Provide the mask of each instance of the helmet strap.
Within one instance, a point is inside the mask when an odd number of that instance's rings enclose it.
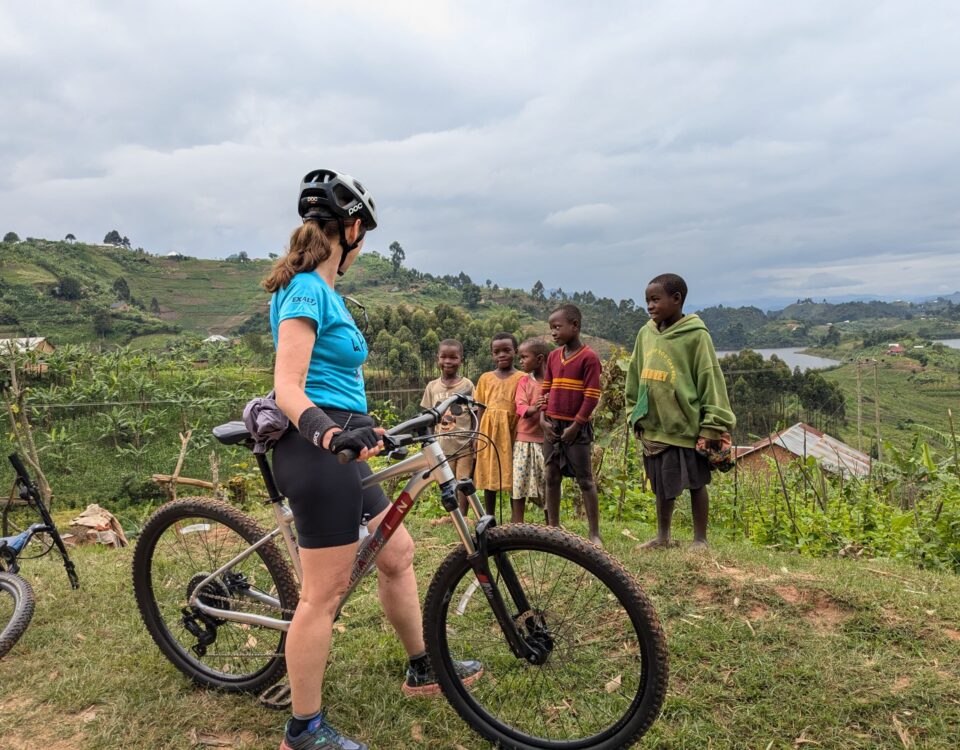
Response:
[[[358,247],[365,237],[362,221],[360,227],[356,241],[353,243],[347,243],[345,232],[345,224],[344,219],[337,217],[340,238],[341,252],[341,257],[338,266],[337,273],[339,277],[344,275],[343,265],[349,253]]]

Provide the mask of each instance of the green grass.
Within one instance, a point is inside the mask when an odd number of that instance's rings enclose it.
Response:
[[[872,361],[861,364],[862,430],[864,450],[868,451],[875,442],[876,431],[875,420],[877,396],[879,401],[880,429],[883,440],[904,447],[910,446],[917,425],[923,425],[945,433],[949,432],[948,409],[953,409],[956,425],[960,426],[960,352],[953,350],[938,352],[928,348],[929,363],[922,367],[918,361],[905,357],[885,356],[878,351],[866,353],[879,360],[875,369]],[[838,437],[854,447],[858,447],[857,428],[857,365],[849,363],[823,373],[824,377],[840,384],[845,393],[847,424]]]
[[[608,546],[642,581],[663,619],[671,654],[671,684],[664,712],[640,746],[666,748],[844,748],[957,748],[960,730],[960,579],[878,561],[812,560],[720,540],[704,555],[681,549],[641,554],[635,546],[651,529],[605,525]],[[123,747],[184,749],[200,746],[271,747],[277,744],[284,715],[262,709],[254,699],[196,689],[163,659],[138,620],[130,584],[130,550],[82,549],[74,551],[83,589],[72,592],[56,559],[25,562],[24,568],[38,595],[37,612],[24,638],[0,664],[0,731],[5,749],[44,747],[62,750]],[[324,700],[341,729],[380,748],[420,747],[477,749],[486,747],[442,700],[422,702],[402,698],[399,689],[404,654],[379,612],[370,582],[356,594],[334,644]],[[434,568],[453,540],[449,527],[434,527],[415,517],[410,525],[418,542],[417,569],[423,593]]]

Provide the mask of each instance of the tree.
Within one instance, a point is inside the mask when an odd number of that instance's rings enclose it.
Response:
[[[161,311],[157,298],[153,297],[150,304],[150,312],[156,315],[160,315]]]
[[[112,288],[119,300],[130,301],[131,295],[129,287],[124,277],[118,277],[113,283]]]
[[[123,243],[123,238],[115,228],[106,234],[103,240],[104,244],[109,244],[117,246],[121,246]]]
[[[16,232],[10,231],[5,234],[3,238],[3,242],[10,243],[19,242],[19,237]]]
[[[65,237],[65,241],[70,242],[75,242],[76,238],[74,234],[70,233],[68,233]]]
[[[837,346],[840,342],[840,333],[838,328],[831,324],[827,326],[827,330],[822,340],[822,344],[828,346]]]
[[[273,252],[269,252],[267,257],[271,260],[275,260],[279,258],[278,254]]]
[[[242,250],[237,254],[237,262],[244,263],[249,262],[249,257],[246,251]]]
[[[465,284],[462,291],[463,301],[466,306],[471,309],[476,308],[480,302],[482,295],[482,291],[480,287],[471,283]]]
[[[128,249],[131,247],[131,243],[128,237],[125,236],[124,235],[120,241],[120,245]]]
[[[395,241],[389,245],[390,255],[390,260],[393,267],[394,276],[398,275],[406,256],[405,257],[405,252],[399,242]]]
[[[59,280],[58,293],[59,297],[66,300],[79,300],[82,296],[82,289],[79,281],[73,277],[65,277]]]
[[[103,336],[109,333],[113,330],[113,320],[108,310],[102,308],[95,311],[93,318],[93,324],[94,332],[99,336]]]
[[[535,300],[540,301],[545,301],[545,289],[543,283],[538,279],[533,286],[531,290],[531,295]]]

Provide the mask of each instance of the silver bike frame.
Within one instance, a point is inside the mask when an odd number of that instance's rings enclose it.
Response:
[[[366,574],[372,569],[379,554],[425,488],[435,482],[442,487],[456,480],[438,441],[434,440],[424,444],[422,451],[375,473],[363,480],[362,487],[365,489],[393,478],[410,475],[403,490],[387,511],[380,525],[360,543],[351,573],[350,583],[338,606],[338,613]],[[217,608],[200,601],[200,594],[207,585],[278,536],[282,534],[290,555],[298,580],[302,582],[302,570],[293,528],[293,514],[283,501],[272,503],[278,526],[202,580],[194,589],[188,604],[204,614],[224,620],[259,626],[286,632],[290,625],[290,620]],[[474,554],[476,549],[465,518],[456,506],[450,513],[456,531],[468,554]],[[281,605],[278,599],[263,593],[248,590],[245,595],[254,600],[280,610]],[[468,498],[471,508],[479,519],[485,512],[474,492]]]

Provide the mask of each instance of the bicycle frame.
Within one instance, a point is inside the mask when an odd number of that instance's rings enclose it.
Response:
[[[388,509],[381,523],[360,543],[352,569],[349,585],[338,606],[337,615],[365,575],[372,570],[381,551],[396,531],[425,488],[435,481],[439,485],[459,537],[470,555],[476,554],[476,547],[464,517],[456,503],[457,483],[438,442],[433,440],[424,443],[422,451],[383,469],[364,479],[362,485],[365,489],[399,476],[410,476],[404,488]],[[198,583],[188,603],[193,608],[211,617],[284,631],[289,629],[290,621],[266,616],[217,608],[204,603],[199,598],[204,587],[278,536],[282,535],[300,582],[303,576],[293,529],[293,514],[270,481],[269,469],[263,456],[259,457],[278,526]],[[280,609],[280,602],[275,597],[248,591],[246,595],[264,604]],[[468,495],[470,505],[479,518],[483,515],[483,509],[476,495],[474,491]]]

